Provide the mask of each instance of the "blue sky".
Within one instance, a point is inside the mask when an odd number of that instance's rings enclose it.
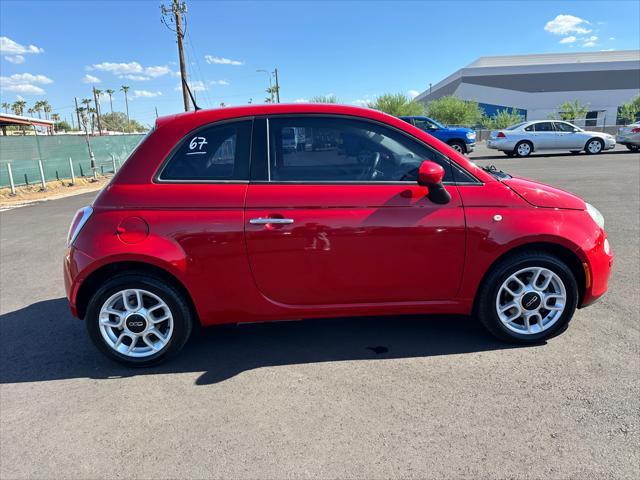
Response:
[[[384,92],[419,93],[482,55],[634,49],[640,48],[640,1],[596,1],[402,2],[268,2],[211,2],[188,0],[186,49],[190,80],[196,88],[200,105],[206,107],[264,101],[268,77],[257,70],[279,68],[282,101],[304,101],[315,95],[335,94],[343,103],[361,104]],[[101,90],[129,85],[131,117],[152,124],[156,106],[161,116],[181,110],[175,36],[160,23],[160,1],[1,1],[0,6],[0,98],[10,104],[20,96],[29,103],[46,98],[58,114],[69,119],[73,111],[73,97],[89,97],[93,82]],[[114,97],[114,109],[124,111],[124,96],[118,91]],[[102,110],[108,110],[108,100],[102,99]]]

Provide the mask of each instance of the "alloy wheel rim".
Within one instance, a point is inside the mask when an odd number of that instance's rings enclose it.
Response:
[[[593,153],[599,153],[602,147],[602,146],[599,141],[595,140],[594,140],[590,142],[588,147],[590,152]]]
[[[98,320],[100,332],[106,344],[115,351],[128,357],[137,358],[148,357],[157,353],[165,348],[173,335],[174,323],[171,311],[166,303],[158,296],[148,291],[140,289],[125,289],[114,294],[105,301],[100,311]]]
[[[499,288],[496,300],[496,309],[499,319],[506,328],[516,333],[526,335],[532,335],[540,333],[549,329],[557,322],[564,312],[567,301],[566,289],[563,282],[555,272],[542,267],[528,267],[515,272],[506,279]]]
[[[463,153],[463,150],[462,148],[459,144],[455,144],[451,146],[453,149],[460,153]]]
[[[521,155],[528,155],[530,152],[530,148],[528,144],[526,143],[524,143],[518,146],[518,153]]]

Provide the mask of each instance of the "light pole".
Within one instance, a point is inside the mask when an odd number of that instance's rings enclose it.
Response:
[[[268,71],[263,69],[259,69],[255,71],[259,73],[264,73],[267,75],[269,83],[269,87],[268,92],[270,96],[270,103],[273,103],[274,101],[273,91],[272,87],[271,76],[271,72]]]

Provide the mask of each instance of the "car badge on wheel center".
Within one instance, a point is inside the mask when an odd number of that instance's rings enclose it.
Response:
[[[135,314],[128,317],[126,321],[126,325],[129,330],[134,333],[140,333],[145,330],[146,326],[146,320],[142,315]]]

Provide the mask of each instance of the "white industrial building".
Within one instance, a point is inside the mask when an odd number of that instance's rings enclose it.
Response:
[[[546,119],[552,114],[558,113],[558,106],[564,102],[577,100],[590,108],[584,124],[588,126],[617,124],[618,108],[628,102],[640,93],[640,50],[541,54],[482,57],[451,75],[416,97],[417,101],[424,103],[449,95],[478,102],[487,115],[494,115],[498,110],[515,108],[528,120]]]

